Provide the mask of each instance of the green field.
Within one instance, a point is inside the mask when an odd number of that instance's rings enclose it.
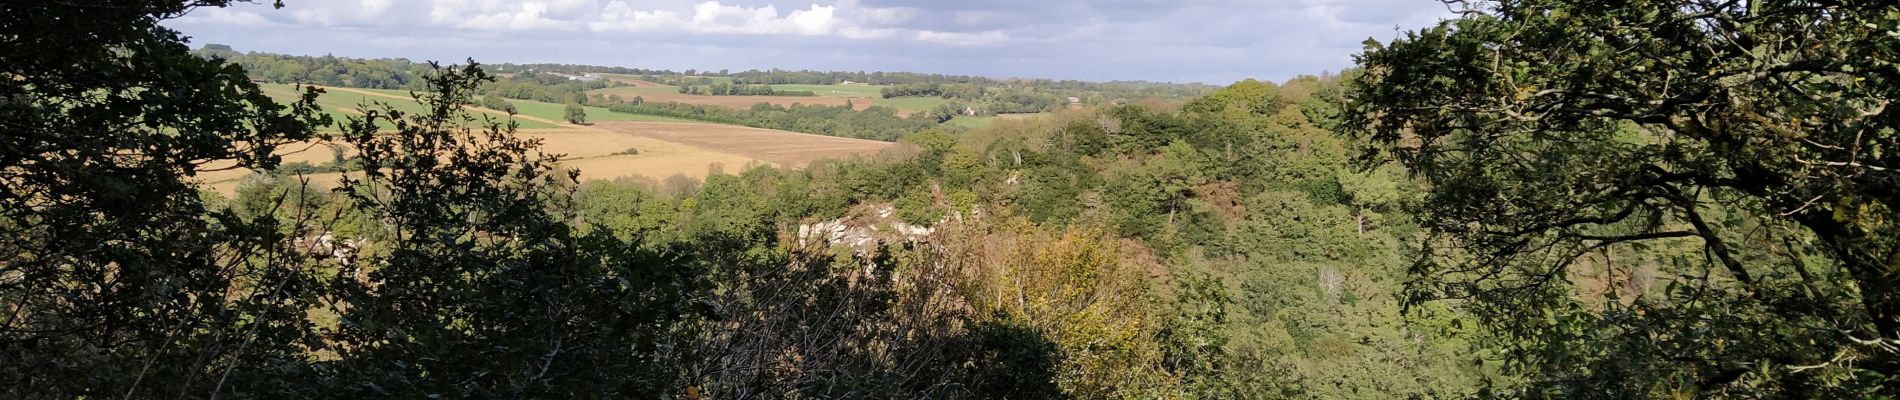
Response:
[[[345,99],[333,93],[319,95],[317,102],[322,109],[321,113],[329,116],[336,123],[340,125],[351,117],[360,118],[362,114],[343,110],[353,110],[357,108],[356,100]],[[301,91],[296,90],[293,85],[281,84],[264,84],[259,87],[268,96],[282,104],[287,104],[301,98]],[[394,126],[386,122],[379,122],[378,126],[382,128],[391,128]],[[322,129],[331,131],[338,130],[338,125]],[[360,100],[361,96],[359,95],[354,98]]]
[[[565,118],[565,105],[520,99],[505,99],[515,105],[519,114],[550,120],[559,121]],[[585,106],[589,121],[639,121],[662,122],[701,122],[686,119],[614,112],[602,107]],[[411,95],[409,90],[372,89],[355,89],[365,91],[407,97]],[[523,129],[559,128],[558,127],[532,121],[519,121]],[[643,90],[662,89],[655,92],[665,93],[677,90],[669,88],[638,88]]]
[[[704,122],[695,120],[667,117],[615,112],[600,107],[584,106],[588,121],[638,121],[661,122]],[[518,112],[524,115],[558,121],[565,118],[565,105],[526,100],[508,99],[510,103],[514,104]]]
[[[380,108],[382,103],[405,113],[428,113],[428,109],[422,105],[414,102],[385,97],[338,91],[331,91],[319,96],[317,101],[319,106],[336,121],[340,122],[349,117],[361,117],[360,110],[366,107]],[[286,84],[265,84],[260,86],[266,94],[281,101],[293,101],[300,95],[294,85]],[[538,129],[559,128],[559,126],[535,121],[517,120],[521,129]],[[405,97],[410,96],[406,90],[356,89],[370,92],[390,94]],[[390,127],[384,123],[382,127]]]
[[[882,86],[854,85],[819,85],[797,84],[779,84],[770,86],[776,91],[810,91],[820,96],[835,97],[881,98]]]
[[[614,112],[602,107],[584,106],[589,121],[636,121],[659,122],[693,122],[704,123],[704,121],[649,115]],[[561,104],[519,99],[505,99],[516,107],[518,113],[529,116],[548,120],[559,121],[565,118],[565,105]],[[677,93],[675,87],[651,88],[628,88],[624,87],[620,89],[630,89],[645,93]],[[360,90],[406,97],[410,95],[408,90],[370,89],[356,89]],[[532,121],[519,121],[523,129],[557,128],[559,127]]]
[[[629,99],[633,95],[669,94],[679,94],[678,87],[674,86],[642,87],[622,86],[603,89],[598,89],[590,92],[618,94]]]

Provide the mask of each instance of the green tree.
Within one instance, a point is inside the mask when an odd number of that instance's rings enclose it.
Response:
[[[587,120],[586,109],[579,104],[571,101],[565,105],[564,112],[564,119],[568,122],[574,124],[585,124]]]
[[[363,178],[346,180],[339,192],[380,225],[367,235],[378,245],[357,279],[353,273],[331,283],[335,304],[329,310],[345,321],[324,342],[339,358],[325,368],[336,382],[352,382],[330,390],[362,396],[449,397],[614,397],[677,391],[670,359],[658,349],[667,332],[693,314],[686,306],[700,284],[698,272],[676,256],[651,251],[606,229],[580,234],[567,223],[580,218],[570,189],[578,172],[554,170],[555,156],[536,151],[537,141],[516,136],[511,125],[497,122],[477,129],[462,125],[471,119],[455,103],[490,78],[473,63],[440,71],[426,78],[431,91],[418,97],[432,114],[401,113],[393,107],[369,111],[346,126],[344,138],[362,154]]]
[[[503,111],[511,115],[516,114],[518,110],[513,104],[494,94],[490,93],[482,96],[480,103],[480,107],[496,110]]]
[[[1423,258],[1414,268],[1413,300],[1463,298],[1494,329],[1506,335],[1515,364],[1539,395],[1629,397],[1677,394],[1708,396],[1862,397],[1899,388],[1900,296],[1900,230],[1895,224],[1900,109],[1888,105],[1900,96],[1900,5],[1892,2],[1631,1],[1512,0],[1465,3],[1463,16],[1382,45],[1368,41],[1347,127],[1431,184],[1419,220],[1430,231]],[[1608,279],[1625,290],[1591,295],[1576,277],[1621,275]]]
[[[114,1],[94,3],[10,2],[0,6],[0,34],[6,44],[0,56],[0,170],[0,284],[0,382],[0,398],[174,398],[231,393],[239,387],[262,392],[297,393],[296,383],[253,378],[252,369],[273,364],[288,373],[309,372],[299,366],[297,344],[312,337],[305,331],[275,321],[311,306],[309,260],[288,245],[296,223],[209,210],[192,175],[216,168],[271,169],[279,163],[275,150],[290,143],[320,138],[314,129],[329,122],[316,111],[314,88],[286,105],[265,95],[237,68],[223,61],[192,56],[179,33],[159,24],[198,6],[225,7],[231,1]]]

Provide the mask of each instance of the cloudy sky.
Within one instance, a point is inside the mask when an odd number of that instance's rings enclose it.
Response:
[[[472,57],[481,62],[546,62],[675,69],[792,69],[925,72],[1009,77],[1226,83],[1246,78],[1280,79],[1347,68],[1367,37],[1388,40],[1403,30],[1419,29],[1448,16],[1445,4],[1433,0],[801,0],[286,0],[284,9],[246,3],[226,9],[204,8],[164,24],[193,37],[194,44],[225,43],[244,51],[454,61]]]

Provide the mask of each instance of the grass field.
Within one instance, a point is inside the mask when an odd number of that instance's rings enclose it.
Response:
[[[565,105],[531,100],[513,99],[504,99],[515,106],[519,114],[551,121],[562,121],[565,117]],[[668,117],[614,112],[602,107],[584,106],[589,121],[641,121],[664,122],[699,122],[691,120]],[[409,91],[403,90],[373,89],[352,89],[406,98],[410,96]],[[554,127],[543,124],[530,126],[528,121],[523,121],[522,129],[540,129]]]
[[[372,107],[381,107],[370,103],[375,102],[386,103],[396,109],[408,113],[427,113],[427,108],[410,100],[408,91],[394,90],[327,88],[327,93],[318,96],[318,104],[339,123],[349,116],[362,116],[361,108],[367,104]],[[292,101],[300,95],[293,85],[285,84],[266,84],[260,85],[266,94],[280,101]],[[561,127],[554,124],[520,119],[516,119],[522,129],[548,129]],[[495,113],[495,117],[506,117],[505,114]],[[372,93],[367,94],[358,91]]]
[[[929,96],[927,97],[900,97],[885,99],[878,99],[876,105],[891,107],[903,111],[907,114],[913,112],[928,111],[949,101],[939,97]]]
[[[776,91],[811,91],[820,96],[832,97],[882,98],[882,86],[856,85],[817,85],[795,84],[770,85]]]
[[[618,121],[682,122],[699,122],[691,120],[668,117],[614,112],[605,108],[585,106],[587,120],[591,122]],[[565,118],[565,105],[527,100],[508,99],[508,101],[516,106],[517,111],[521,114],[549,120],[561,120]]]
[[[735,154],[784,166],[802,167],[815,160],[875,154],[896,144],[889,142],[828,136],[755,128],[697,123],[643,122],[602,122],[594,127],[635,136],[655,139]]]

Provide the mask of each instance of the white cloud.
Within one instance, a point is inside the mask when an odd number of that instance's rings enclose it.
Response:
[[[652,31],[666,29],[678,29],[683,26],[681,17],[676,12],[661,10],[636,10],[621,1],[613,1],[606,6],[598,20],[589,24],[590,28],[595,31]]]
[[[253,12],[223,8],[207,8],[197,10],[178,20],[182,23],[189,25],[200,25],[251,28],[269,26],[275,24],[266,18]]]
[[[717,1],[706,1],[696,5],[691,19],[686,22],[686,27],[693,32],[706,33],[774,34],[822,35],[831,33],[837,22],[833,17],[835,7],[812,4],[808,9],[794,11],[781,17],[773,4],[755,8],[725,5]]]
[[[1002,32],[997,30],[971,33],[957,32],[919,31],[914,34],[914,38],[919,41],[958,46],[973,46],[997,44],[1009,40],[1008,36]]]
[[[694,4],[690,17],[663,10],[638,11],[621,1],[613,1],[606,6],[598,21],[588,24],[594,31],[648,31],[681,30],[693,33],[772,35],[833,36],[863,40],[903,38],[926,42],[960,45],[992,44],[1010,40],[1002,31],[967,32],[948,32],[892,27],[913,19],[919,11],[908,8],[880,8],[859,6],[853,1],[840,2],[836,5],[815,4],[783,14],[773,5],[750,7],[727,4],[714,0]]]
[[[389,9],[392,0],[362,0],[361,7],[362,13],[366,15],[374,15],[383,13]]]
[[[668,35],[691,34],[795,36],[826,36],[857,40],[908,40],[952,44],[993,43],[1010,39],[1000,31],[955,32],[940,28],[925,29],[902,26],[919,20],[920,9],[909,7],[877,7],[860,4],[859,0],[820,0],[800,6],[730,4],[717,0],[330,0],[290,2],[284,10],[258,13],[230,8],[207,8],[181,19],[182,23],[221,26],[250,27],[274,24],[308,27],[385,29],[440,28],[482,32],[647,32]]]
[[[569,23],[545,17],[549,10],[549,4],[541,2],[529,2],[520,4],[518,9],[511,11],[481,14],[461,19],[454,27],[474,30],[499,29],[518,31],[523,30],[569,30],[576,29],[576,23]]]

